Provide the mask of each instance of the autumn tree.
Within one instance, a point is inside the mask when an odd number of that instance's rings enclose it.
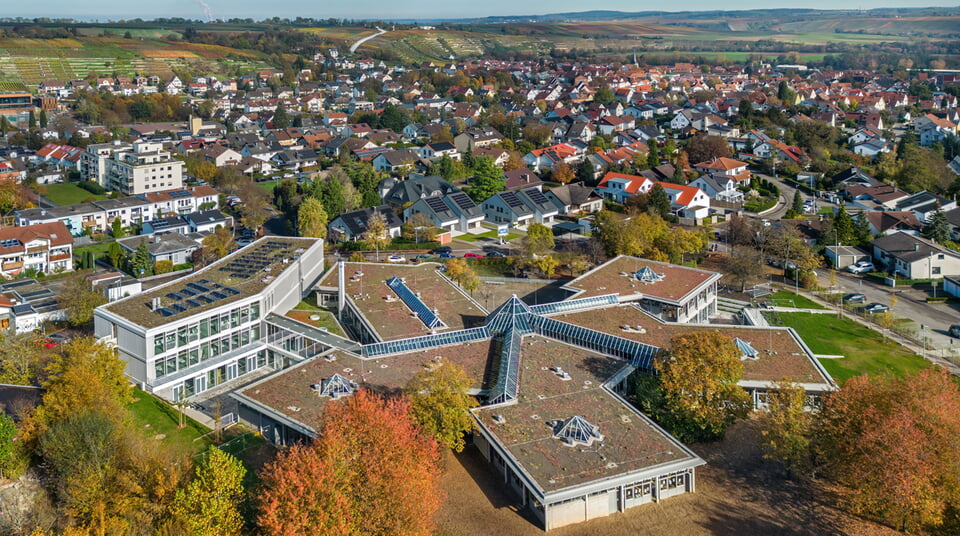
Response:
[[[562,184],[566,184],[572,181],[576,176],[576,172],[569,165],[564,162],[559,162],[553,166],[551,174],[551,179]]]
[[[298,534],[384,534],[407,536],[430,534],[433,530],[433,516],[441,504],[439,453],[437,442],[423,433],[413,417],[408,400],[404,397],[385,399],[360,389],[353,395],[342,400],[326,404],[318,438],[311,445],[294,447],[283,452],[261,472],[262,486],[259,495],[258,525],[264,535],[271,536]]]
[[[463,369],[452,361],[428,362],[427,369],[420,372],[407,384],[405,390],[410,399],[411,412],[425,432],[435,438],[440,445],[461,453],[465,446],[464,434],[472,430],[473,422],[469,414],[470,409],[477,406],[476,400],[468,394],[472,383]]]
[[[216,447],[210,446],[200,464],[196,465],[194,479],[183,489],[177,490],[172,509],[173,514],[180,517],[193,536],[228,536],[240,534],[243,523],[240,507],[244,491],[242,480],[247,471],[238,459]]]
[[[364,234],[364,239],[368,246],[372,247],[376,250],[377,260],[379,260],[379,250],[385,248],[390,242],[390,237],[385,216],[378,210],[374,210],[367,220],[367,230]]]
[[[708,241],[706,233],[702,231],[689,231],[680,227],[672,228],[658,215],[645,212],[636,214],[628,218],[624,218],[609,211],[601,211],[596,218],[596,231],[594,235],[604,247],[607,254],[611,256],[622,255],[638,256],[664,262],[681,263],[685,254],[700,252],[706,248]]]
[[[213,259],[222,258],[228,255],[232,250],[236,248],[236,243],[232,233],[229,229],[219,226],[215,228],[214,232],[204,237],[201,243],[205,253],[207,255]]]
[[[36,336],[32,333],[15,334],[11,333],[5,333],[0,340],[0,382],[4,384],[23,385],[39,385],[50,352],[44,352],[41,346],[36,344]],[[5,410],[21,417],[32,408],[26,406],[18,407],[12,403]]]
[[[238,194],[244,203],[240,206],[239,210],[243,224],[248,228],[258,230],[266,220],[267,210],[270,205],[268,194],[262,190],[252,182],[247,182],[240,185]]]
[[[687,144],[686,151],[689,161],[695,165],[715,158],[724,157],[730,157],[732,154],[732,149],[725,139],[719,136],[707,135],[702,134],[691,139]]]
[[[762,414],[760,420],[760,442],[765,458],[781,462],[791,475],[803,466],[809,453],[809,437],[811,418],[805,407],[807,399],[806,392],[801,386],[788,382],[779,382],[767,394],[767,411]]]
[[[297,214],[297,228],[299,236],[305,237],[326,238],[327,230],[327,214],[321,201],[314,197],[307,197],[300,203]]]
[[[100,292],[94,290],[88,282],[81,276],[77,275],[70,278],[58,293],[58,302],[60,306],[66,313],[66,320],[70,325],[75,327],[87,324],[92,321],[94,308],[107,303],[106,297]]]
[[[887,376],[859,376],[845,382],[843,388],[825,398],[814,426],[813,445],[815,469],[848,489],[845,499],[854,513],[878,517],[899,530],[908,531],[919,527],[940,525],[948,508],[957,504],[960,499],[960,466],[956,462],[960,457],[960,444],[955,439],[960,436],[960,392],[950,373],[938,368],[930,368],[903,378]]]
[[[402,237],[407,240],[418,242],[430,242],[435,241],[440,230],[432,219],[424,213],[415,213],[401,226]]]
[[[448,260],[446,264],[446,276],[466,290],[471,292],[476,290],[479,286],[479,278],[476,273],[469,265],[465,259],[459,257]]]
[[[760,277],[764,272],[764,262],[761,253],[757,250],[748,246],[734,246],[730,251],[725,260],[726,270],[732,280],[740,287],[740,291],[743,292],[749,282]]]
[[[555,240],[551,229],[543,224],[534,222],[528,226],[527,233],[522,240],[522,248],[524,256],[531,257],[542,255],[554,249],[555,245]]]
[[[5,412],[0,412],[0,478],[5,478],[4,475],[9,473],[8,469],[8,464],[15,459],[17,447],[14,440],[17,433],[16,426],[12,418],[8,416]]]
[[[737,384],[743,373],[741,353],[731,338],[716,332],[694,332],[674,336],[670,341],[669,350],[654,361],[656,376],[645,375],[638,383],[638,397],[646,410],[682,441],[710,440],[722,437],[727,429],[736,419],[745,417],[750,407],[750,396]]]

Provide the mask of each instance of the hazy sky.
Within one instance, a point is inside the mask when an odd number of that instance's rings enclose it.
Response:
[[[0,12],[0,16],[51,17],[72,17],[88,19],[108,19],[170,17],[175,16],[198,19],[205,18],[202,4],[206,3],[215,18],[240,18],[295,17],[377,19],[427,19],[472,17],[496,15],[519,15],[572,12],[598,9],[628,11],[661,10],[712,10],[721,7],[732,10],[785,7],[796,8],[847,9],[887,7],[957,6],[957,0],[876,0],[872,2],[837,2],[833,0],[802,0],[798,2],[787,0],[737,0],[733,2],[719,3],[713,0],[692,0],[682,3],[641,2],[624,0],[607,0],[599,2],[576,0],[529,1],[501,0],[440,2],[436,0],[352,0],[348,1],[306,0],[166,0],[156,2],[119,2],[115,0],[87,0],[83,2],[59,0],[48,0],[43,2],[12,2]]]

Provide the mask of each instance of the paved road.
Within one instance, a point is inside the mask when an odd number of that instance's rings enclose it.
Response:
[[[363,38],[354,43],[349,49],[350,53],[355,53],[358,47],[367,41],[384,34],[388,32],[376,26],[378,32],[372,35]]]
[[[863,293],[869,302],[877,302],[890,305],[893,292],[897,294],[898,302],[893,311],[896,316],[910,319],[926,327],[926,335],[929,341],[928,347],[955,351],[960,353],[960,342],[950,337],[947,331],[951,324],[960,323],[960,313],[955,305],[947,303],[928,303],[924,300],[929,294],[924,291],[906,287],[893,288],[877,284],[860,276],[843,272],[837,272],[837,284],[839,292],[848,293]],[[829,280],[822,280],[822,284],[829,285]]]

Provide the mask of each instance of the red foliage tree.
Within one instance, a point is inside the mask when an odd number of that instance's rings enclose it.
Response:
[[[960,391],[948,373],[940,369],[927,369],[913,376],[898,378],[860,376],[847,381],[842,389],[825,400],[816,428],[815,453],[826,474],[849,489],[849,503],[855,512],[875,516],[900,529],[942,524],[946,509],[960,498],[960,442]]]
[[[436,441],[424,435],[411,416],[409,401],[405,397],[385,399],[363,390],[341,401],[328,403],[320,437],[309,446],[296,446],[283,453],[262,472],[263,488],[260,495],[259,525],[265,535],[314,534],[388,534],[402,536],[425,535],[433,532],[433,516],[441,504],[439,449]]]

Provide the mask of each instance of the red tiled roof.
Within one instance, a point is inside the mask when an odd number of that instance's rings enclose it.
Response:
[[[598,185],[598,188],[607,188],[606,183],[613,179],[622,179],[630,181],[624,190],[628,193],[635,194],[642,190],[644,185],[649,183],[652,187],[652,182],[649,178],[641,176],[612,172],[607,172]]]
[[[63,222],[59,221],[20,227],[9,227],[4,229],[0,229],[0,241],[16,239],[21,244],[12,248],[0,248],[0,251],[6,250],[21,249],[24,245],[32,240],[39,238],[45,238],[49,240],[51,246],[59,246],[72,244],[73,238]]]

